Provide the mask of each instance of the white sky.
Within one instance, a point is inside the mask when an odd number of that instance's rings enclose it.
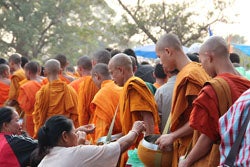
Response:
[[[245,0],[235,0],[235,4],[229,10],[225,11],[227,15],[228,14],[231,15],[238,14],[238,18],[232,17],[230,18],[233,20],[234,24],[230,24],[218,23],[215,25],[211,25],[211,31],[212,29],[214,35],[219,35],[225,37],[226,37],[230,34],[237,34],[241,36],[244,36],[247,41],[246,45],[247,44],[250,45],[250,21],[248,21],[250,16],[250,9],[248,4],[250,4],[249,1]],[[112,7],[115,11],[120,12],[124,10],[121,8],[116,0],[106,0],[106,1],[110,7]],[[123,3],[129,5],[133,4],[138,1],[136,0],[122,0]],[[150,3],[154,2],[158,2],[157,1],[161,2],[163,0],[147,0],[145,1]],[[168,0],[168,2],[173,1],[182,1],[180,0]],[[211,1],[213,0],[207,0],[207,2]],[[202,11],[202,10],[203,9],[199,10]]]

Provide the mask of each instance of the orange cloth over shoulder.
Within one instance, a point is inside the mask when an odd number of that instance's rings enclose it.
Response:
[[[98,88],[94,83],[91,76],[86,76],[83,82],[81,83],[79,87],[78,100],[78,105],[79,123],[80,125],[84,125],[89,124],[92,115],[91,112],[90,108],[90,104],[93,99],[95,95],[98,91]]]
[[[77,110],[77,95],[75,91],[72,87],[68,85],[64,82],[60,80],[56,80],[54,81],[49,83],[45,85],[37,92],[35,106],[33,114],[34,128],[34,130],[35,138],[39,129],[44,123],[46,119],[54,115],[63,115],[71,119],[76,127],[78,127],[79,126]]]
[[[32,114],[34,110],[35,100],[35,96],[37,92],[41,87],[41,83],[38,82],[33,80],[31,80],[25,83],[26,84],[21,85],[19,92],[18,102],[21,108],[24,112],[24,127],[30,136],[34,136],[34,127],[33,118]]]
[[[6,101],[7,101],[9,92],[10,86],[2,82],[0,82],[0,107],[2,107]]]
[[[120,94],[122,90],[122,87],[117,86],[112,80],[107,80],[102,83],[101,88],[97,93],[91,103],[91,109],[93,110],[92,113],[94,114],[93,119],[91,123],[95,124],[96,127],[95,132],[95,140],[94,138],[95,144],[99,138],[105,136],[107,136],[109,129],[111,123],[116,110],[116,109],[120,108],[118,107]],[[121,126],[119,113],[117,110],[117,115],[116,115],[114,127],[112,135],[113,134],[117,134],[122,132],[122,128]]]
[[[82,82],[84,81],[85,77],[81,77],[71,82],[69,85],[73,87],[77,93],[79,91],[79,87]]]
[[[25,74],[23,69],[18,69],[20,70],[15,71],[11,77],[11,82],[10,86],[9,95],[8,99],[11,100],[16,100],[18,99],[18,95],[19,91],[20,83],[22,80],[26,79]]]

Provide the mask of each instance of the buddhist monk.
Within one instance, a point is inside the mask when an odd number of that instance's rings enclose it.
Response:
[[[91,76],[92,65],[91,58],[90,58],[87,56],[83,56],[79,58],[77,62],[77,71],[80,76],[80,77],[70,83],[70,87],[71,85],[76,91],[77,93],[79,90],[79,86],[81,82],[83,82],[86,77],[87,76]]]
[[[66,56],[61,54],[59,54],[54,58],[59,61],[61,66],[61,71],[62,69],[60,76],[59,74],[59,78],[63,81],[64,81],[68,84],[74,80],[75,78],[67,73],[66,68],[69,64],[69,62],[67,60]]]
[[[93,116],[90,109],[90,104],[98,90],[100,90],[98,88],[93,81],[91,76],[86,76],[83,82],[80,83],[78,97],[78,105],[79,121],[80,125],[85,125],[90,123],[92,119]],[[107,64],[109,61],[111,57],[110,53],[108,51],[104,50],[102,50],[95,52],[92,56],[92,68],[95,64],[99,63],[103,63]]]
[[[8,98],[9,91],[10,85],[10,78],[9,80],[10,73],[10,69],[8,65],[6,64],[0,64],[0,107],[4,106],[5,103]]]
[[[189,167],[187,166],[211,167],[218,166],[220,158],[219,149],[220,138],[218,125],[219,119],[240,96],[243,92],[250,88],[250,81],[245,78],[238,73],[231,62],[230,63],[228,46],[225,40],[221,37],[217,36],[213,36],[203,43],[200,49],[199,58],[202,65],[207,72],[213,79],[206,83],[202,89],[198,97],[194,102],[194,107],[191,113],[189,123],[191,127],[195,129],[193,141],[194,147],[185,160],[181,162],[180,166]]]
[[[161,150],[168,150],[173,148],[173,152],[172,165],[174,167],[178,166],[178,161],[181,156],[185,155],[192,140],[193,133],[193,129],[188,125],[189,118],[192,108],[192,102],[197,96],[203,85],[209,78],[208,74],[204,70],[201,65],[196,62],[192,62],[183,52],[182,45],[179,39],[176,35],[172,34],[164,34],[158,41],[156,45],[156,51],[157,55],[160,59],[166,72],[171,72],[177,69],[179,72],[177,75],[173,93],[172,102],[171,116],[170,133],[162,135],[156,142]]]
[[[92,70],[92,77],[94,82],[100,90],[97,93],[92,101],[90,106],[93,114],[93,118],[92,123],[95,124],[96,130],[95,128],[94,142],[95,140],[95,144],[99,138],[107,135],[113,118],[116,111],[117,110],[114,127],[112,132],[114,132],[111,134],[116,134],[121,133],[121,127],[120,118],[118,110],[119,98],[122,88],[116,85],[112,80],[108,70],[108,65],[103,63],[97,63]]]
[[[26,64],[25,63],[24,69],[26,77],[28,81],[29,82],[27,82],[20,86],[18,101],[19,104],[21,108],[24,113],[24,122],[23,127],[30,136],[34,136],[34,127],[33,118],[32,114],[34,110],[35,98],[35,96],[38,90],[41,88],[43,77],[40,76],[40,65],[35,61],[31,61]]]
[[[64,115],[72,120],[76,128],[77,127],[79,126],[78,120],[77,105],[77,95],[74,89],[63,81],[62,82],[59,78],[60,70],[61,69],[59,60],[51,59],[45,63],[45,72],[48,79],[49,83],[45,85],[37,92],[36,97],[35,106],[33,114],[34,128],[34,138],[35,136],[36,138],[38,129],[43,125],[47,118],[48,118],[54,115]]]
[[[14,54],[13,54],[9,57],[9,61],[10,71],[12,73],[11,77],[11,81],[8,100],[7,105],[15,107],[17,111],[21,116],[22,118],[22,112],[17,100],[18,98],[19,90],[20,86],[20,82],[25,79],[26,79],[24,71],[21,66],[21,55],[17,53]]]
[[[146,135],[151,134],[159,133],[158,122],[159,124],[159,118],[156,104],[153,95],[147,87],[143,80],[133,75],[132,61],[130,57],[124,53],[120,53],[111,58],[108,66],[110,74],[111,74],[113,79],[117,85],[123,87],[119,102],[120,118],[122,126],[122,130],[123,134],[127,134],[131,128],[134,122],[138,120],[144,120],[146,127]],[[120,166],[124,166],[127,160],[127,152],[121,156],[122,157]],[[137,146],[142,136],[138,138],[137,143],[133,146]]]

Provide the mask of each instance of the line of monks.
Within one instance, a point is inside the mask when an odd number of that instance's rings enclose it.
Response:
[[[36,138],[38,130],[50,116],[60,114],[72,119],[74,123],[75,127],[88,124],[95,124],[96,128],[94,134],[87,136],[92,144],[96,144],[99,138],[107,135],[114,115],[117,109],[118,115],[114,118],[115,122],[112,135],[120,133],[127,134],[131,129],[134,122],[138,120],[144,120],[146,127],[145,135],[154,134],[160,134],[159,126],[160,119],[154,97],[147,84],[141,79],[134,76],[136,69],[136,64],[134,58],[123,53],[119,53],[112,57],[110,53],[106,50],[102,50],[92,54],[92,59],[87,56],[80,57],[77,62],[77,74],[71,74],[65,71],[68,64],[65,55],[59,55],[45,62],[44,69],[45,77],[41,76],[41,66],[35,61],[30,61],[22,69],[21,64],[21,56],[18,54],[14,54],[9,57],[8,65],[4,64],[0,64],[0,106],[7,105],[15,107],[24,120],[24,128],[30,136]],[[169,134],[163,134],[156,142],[162,150],[167,149],[168,146],[173,145],[173,157],[172,166],[177,167],[179,158],[185,154],[189,150],[189,155],[190,163],[193,164],[197,161],[206,159],[206,160],[196,164],[199,166],[209,166],[218,165],[218,157],[210,157],[213,153],[212,146],[218,139],[218,120],[222,112],[226,112],[229,106],[225,106],[221,112],[218,106],[222,105],[226,102],[219,99],[216,91],[218,87],[224,87],[225,83],[211,78],[223,78],[229,85],[232,97],[232,103],[246,90],[250,87],[250,81],[240,76],[233,68],[228,57],[228,51],[224,41],[219,37],[211,38],[202,45],[200,52],[200,56],[201,64],[193,62],[185,55],[182,49],[182,45],[177,37],[172,34],[166,34],[160,38],[156,45],[156,52],[160,59],[165,71],[169,72],[179,70],[176,80],[172,100],[171,121]],[[120,166],[125,166],[127,159],[127,153],[124,153],[121,158]],[[130,149],[137,147],[143,136],[139,136],[136,142]],[[203,149],[202,142],[205,142],[207,148]],[[203,158],[198,156],[199,154],[208,157]],[[189,146],[191,142],[192,147],[190,152]]]

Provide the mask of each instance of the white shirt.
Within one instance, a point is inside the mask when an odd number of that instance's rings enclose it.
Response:
[[[116,167],[120,154],[120,147],[119,143],[115,142],[101,146],[89,145],[81,145],[73,147],[55,147],[50,150],[49,154],[46,155],[38,166],[39,167],[54,167],[58,166],[63,167]]]

